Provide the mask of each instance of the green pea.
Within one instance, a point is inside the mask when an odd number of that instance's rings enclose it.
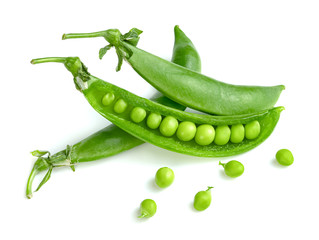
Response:
[[[155,179],[156,184],[161,188],[165,188],[169,186],[173,183],[175,177],[174,174],[173,170],[167,167],[162,167],[156,172]]]
[[[195,136],[195,142],[200,145],[208,145],[212,143],[215,137],[215,130],[213,126],[207,124],[203,124],[198,127]]]
[[[258,121],[256,120],[254,121],[253,121],[245,125],[245,135],[247,139],[254,139],[259,136],[260,130],[260,125]]]
[[[147,126],[152,129],[157,129],[159,127],[162,120],[162,116],[160,114],[154,113],[152,113],[148,116],[147,121]]]
[[[142,108],[140,107],[136,107],[132,109],[130,116],[133,122],[134,121],[135,123],[139,123],[141,122],[145,119],[146,115],[146,111]]]
[[[201,191],[196,194],[194,198],[194,208],[199,211],[202,211],[206,209],[210,206],[211,202],[211,194],[210,189],[214,187],[207,187],[209,188],[205,191]]]
[[[176,131],[178,127],[178,123],[177,119],[171,116],[168,116],[164,118],[160,125],[160,131],[164,136],[169,137],[175,134]]]
[[[154,200],[150,199],[146,199],[142,201],[140,205],[140,214],[139,218],[148,218],[154,216],[155,212],[156,214],[157,206]]]
[[[235,178],[241,176],[243,174],[244,170],[244,165],[238,161],[234,160],[228,162],[227,163],[223,163],[219,162],[219,165],[222,165],[224,169],[225,173],[227,176]]]
[[[122,99],[119,99],[115,104],[114,106],[114,110],[115,112],[121,114],[119,113],[123,113],[126,109],[127,107],[127,103]]]
[[[183,141],[188,141],[192,140],[195,136],[196,132],[196,125],[192,122],[186,121],[181,123],[180,123],[178,127],[177,132],[176,134],[179,139]]]
[[[218,126],[216,129],[216,135],[214,141],[215,144],[219,145],[223,145],[227,144],[230,138],[231,133],[230,128],[226,125],[221,125],[223,126]]]
[[[232,125],[231,128],[231,132],[230,141],[233,143],[238,143],[242,142],[245,136],[245,129],[243,125],[241,124],[235,124],[237,125]]]
[[[279,150],[276,154],[276,158],[279,164],[286,166],[287,166],[291,165],[294,161],[294,158],[290,150],[286,149],[283,149]]]
[[[116,96],[112,93],[107,93],[102,99],[102,104],[105,106],[109,105],[114,101],[115,97]]]

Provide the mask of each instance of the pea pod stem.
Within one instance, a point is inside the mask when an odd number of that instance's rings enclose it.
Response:
[[[100,32],[84,33],[79,33],[67,34],[63,34],[62,39],[63,40],[75,38],[91,38],[100,37],[105,35],[105,31],[98,31]]]
[[[36,64],[50,62],[64,63],[66,62],[66,58],[64,57],[52,57],[48,58],[40,58],[31,60],[31,64]]]
[[[221,162],[222,161],[219,161],[219,165],[223,166],[224,168],[226,164]]]

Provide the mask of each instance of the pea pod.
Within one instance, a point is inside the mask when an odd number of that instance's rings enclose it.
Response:
[[[62,39],[104,37],[109,44],[100,50],[100,57],[101,59],[109,48],[115,47],[119,60],[117,71],[120,70],[123,60],[126,60],[133,68],[136,72],[155,88],[166,96],[183,105],[207,113],[221,115],[234,115],[258,112],[271,109],[277,101],[284,87],[283,85],[273,86],[249,86],[228,84],[203,75],[197,72],[188,69],[165,60],[140,49],[130,44],[134,39],[138,39],[142,31],[134,28],[123,36],[118,29],[111,29],[104,31],[89,33],[78,33],[64,34]]]
[[[33,154],[38,157],[30,174],[27,184],[26,194],[28,198],[32,198],[32,184],[35,177],[40,171],[48,170],[48,172],[43,180],[40,184],[37,190],[47,181],[49,180],[52,169],[56,167],[69,166],[74,170],[73,161],[78,163],[99,160],[119,153],[128,150],[145,142],[131,135],[114,125],[110,125],[95,133],[81,141],[51,156],[49,152],[45,151],[34,151]],[[179,29],[175,29],[175,40],[172,61],[178,64],[181,64],[196,71],[200,71],[200,58],[194,46],[189,38]],[[181,110],[185,110],[185,107],[159,94],[153,98],[155,102]],[[113,101],[115,97],[114,94],[110,94],[102,99],[102,103],[106,105]]]
[[[35,59],[31,61],[34,64],[49,62],[56,62],[63,63],[68,70],[72,73],[76,87],[79,91],[83,93],[87,100],[94,109],[104,117],[127,132],[140,139],[165,149],[185,154],[204,157],[219,157],[230,156],[245,152],[257,146],[269,136],[273,130],[284,107],[280,107],[256,113],[230,116],[221,116],[205,115],[180,111],[138,96],[128,91],[91,75],[85,66],[78,57],[54,57],[52,58],[43,58]],[[238,124],[248,124],[254,121],[258,121],[260,126],[260,133],[253,139],[249,139],[245,138],[242,142],[235,144],[229,141],[230,131],[226,132],[227,143],[225,140],[224,131],[216,131],[216,139],[219,139],[218,144],[214,143],[206,145],[203,145],[195,140],[185,141],[179,139],[175,133],[178,127],[181,122],[193,122],[197,128],[203,125],[209,125],[215,127],[223,127]],[[143,108],[148,115],[155,113],[164,117],[158,129],[148,128],[146,119],[136,124],[131,118],[131,110],[137,107]],[[102,101],[103,97],[109,93],[113,93],[115,98],[112,104],[105,106]],[[117,106],[118,101],[128,103],[124,111],[119,113]]]

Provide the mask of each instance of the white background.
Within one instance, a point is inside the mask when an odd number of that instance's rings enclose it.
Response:
[[[1,28],[1,113],[0,220],[0,239],[183,239],[187,237],[194,239],[318,239],[318,169],[319,165],[318,148],[319,15],[318,1],[281,1],[163,1],[36,1],[7,1],[1,4],[0,16]],[[237,159],[245,165],[245,174],[236,180],[225,177],[217,159],[198,158],[167,151],[148,144],[110,158],[77,166],[75,174],[69,169],[55,169],[48,183],[29,201],[25,196],[25,184],[35,159],[29,152],[36,149],[50,150],[53,154],[69,144],[73,144],[110,123],[92,109],[81,94],[75,88],[70,73],[60,64],[45,64],[33,66],[29,63],[32,58],[56,56],[79,56],[92,74],[127,89],[140,96],[150,97],[156,92],[124,62],[122,72],[115,73],[117,60],[113,49],[101,62],[98,58],[98,49],[106,45],[104,39],[61,40],[62,34],[69,32],[88,32],[119,28],[123,33],[134,27],[144,30],[138,47],[170,60],[173,44],[173,27],[177,24],[191,38],[201,56],[203,74],[234,84],[272,85],[283,84],[287,86],[277,104],[286,108],[274,132],[262,145],[247,153],[223,160]],[[164,166],[172,167],[176,176],[175,181],[171,187],[161,190],[154,186],[153,179],[157,169]],[[211,207],[203,212],[196,212],[192,207],[193,198],[197,191],[205,190],[208,185],[213,185]],[[153,218],[146,220],[137,219],[139,204],[144,198],[152,198],[158,203],[158,211]],[[290,148],[294,155],[295,163],[289,167],[281,167],[274,160],[275,152],[282,148]]]

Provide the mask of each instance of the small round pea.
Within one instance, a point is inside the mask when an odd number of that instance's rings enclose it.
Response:
[[[162,120],[162,116],[160,114],[154,113],[152,113],[148,116],[147,121],[147,126],[152,129],[157,129],[159,127]]]
[[[178,123],[177,119],[171,116],[168,116],[164,118],[160,125],[160,131],[164,136],[169,137],[175,134],[176,131],[178,127]]]
[[[139,107],[134,107],[131,112],[130,116],[133,122],[138,123],[142,122],[145,118],[146,116],[146,112],[143,108]]]
[[[254,139],[259,136],[260,130],[260,125],[258,121],[256,120],[253,121],[245,125],[245,135],[247,139]]]
[[[126,110],[127,106],[127,104],[123,99],[119,99],[114,105],[114,111],[117,113],[122,113]]]
[[[169,186],[173,183],[175,177],[174,174],[173,170],[167,167],[162,167],[156,172],[155,179],[156,184],[161,188],[165,188]]]
[[[235,178],[241,176],[243,174],[244,170],[244,165],[238,161],[234,160],[228,162],[227,163],[223,163],[219,162],[219,165],[222,165],[224,169],[225,173],[227,176]]]
[[[196,132],[196,125],[192,122],[186,121],[181,123],[180,123],[178,127],[177,132],[176,134],[179,139],[183,141],[188,141],[192,140],[195,136]]]
[[[195,195],[194,200],[194,208],[199,211],[202,211],[206,209],[210,206],[211,202],[211,194],[210,189],[214,187],[207,187],[209,188],[205,191],[200,191]]]
[[[103,98],[102,99],[102,103],[104,106],[108,106],[109,105],[114,101],[115,97],[115,96],[114,94],[109,92],[110,93],[105,94]]]
[[[283,149],[279,150],[276,154],[276,158],[279,164],[286,166],[287,166],[291,165],[294,161],[294,158],[290,150],[286,149]]]
[[[150,199],[146,199],[142,201],[140,205],[140,216],[137,217],[140,218],[148,218],[154,216],[155,212],[156,214],[157,206],[154,200]]]
[[[215,137],[215,130],[213,126],[207,124],[203,124],[198,127],[195,136],[195,142],[200,145],[208,145],[212,143]]]
[[[235,124],[237,125],[232,125],[231,128],[231,132],[230,141],[233,143],[238,143],[242,142],[245,136],[245,129],[243,125],[241,124]]]
[[[220,145],[224,145],[228,143],[230,138],[231,132],[230,128],[226,125],[221,125],[216,128],[216,135],[214,141],[215,144]]]

